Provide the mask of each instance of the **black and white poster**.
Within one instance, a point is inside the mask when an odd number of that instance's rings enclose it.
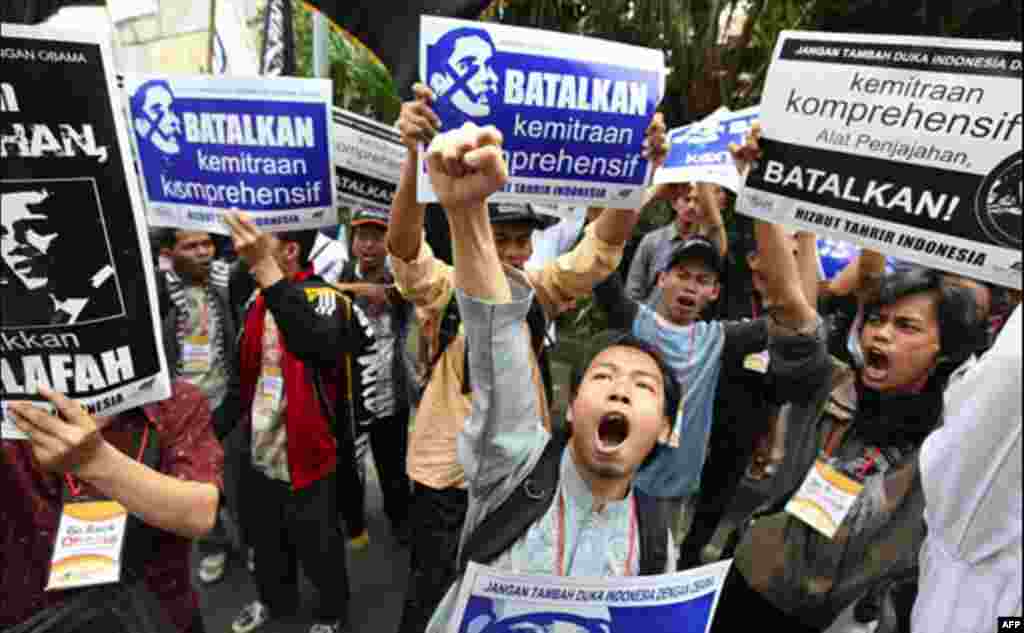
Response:
[[[742,212],[776,223],[786,224],[928,266],[1018,289],[1022,286],[1022,46],[1020,42],[796,32],[784,32],[776,47],[761,107],[764,130],[763,157],[749,175],[738,206]]]
[[[96,39],[35,27],[0,25],[0,266],[0,401],[39,401],[38,388],[44,385],[76,399],[96,414],[108,415],[170,396],[170,386],[158,323],[153,265],[137,181],[125,162],[130,159],[127,130],[117,101],[109,50]],[[11,426],[5,418],[3,437],[11,436]]]
[[[373,208],[388,213],[400,179],[401,170],[407,151],[401,142],[399,133],[395,128],[339,108],[333,108],[333,117],[334,166],[338,183],[337,196],[337,205],[355,208]]]

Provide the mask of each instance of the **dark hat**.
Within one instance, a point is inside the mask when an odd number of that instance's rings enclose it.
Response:
[[[722,258],[718,248],[708,238],[698,236],[689,238],[674,250],[664,271],[670,270],[681,262],[688,259],[701,259],[716,273],[721,274],[723,266]]]
[[[355,227],[367,224],[376,224],[387,229],[389,221],[389,211],[384,209],[374,208],[363,208],[356,211],[353,216],[351,222],[351,226]]]
[[[544,230],[560,222],[561,217],[538,213],[530,203],[508,203],[489,203],[488,208],[491,224],[524,223],[531,224],[536,230]]]

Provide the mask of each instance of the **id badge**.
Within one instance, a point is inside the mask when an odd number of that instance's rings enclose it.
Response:
[[[758,353],[753,353],[746,356],[744,360],[744,368],[750,371],[762,374],[767,374],[770,364],[770,354],[768,350]]]
[[[798,491],[786,505],[785,510],[829,539],[833,538],[852,508],[863,489],[863,485],[837,470],[818,458]]]
[[[208,335],[198,335],[185,338],[182,357],[184,373],[189,374],[203,374],[208,372],[211,367],[211,347]]]
[[[46,591],[55,591],[106,584],[117,583],[121,580],[122,553],[127,523],[127,512],[124,506],[114,501],[91,501],[65,504],[57,533]]]
[[[255,430],[265,430],[271,427],[271,423],[280,407],[282,401],[284,388],[283,378],[278,370],[267,370],[260,377],[254,410],[253,422]]]

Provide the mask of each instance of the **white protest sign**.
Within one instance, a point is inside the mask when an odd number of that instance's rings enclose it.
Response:
[[[682,572],[655,576],[596,578],[518,575],[471,563],[462,579],[453,618],[448,623],[448,633],[491,633],[514,631],[610,631],[616,633],[645,633],[677,630],[678,623],[686,623],[686,630],[704,633],[709,630],[725,579],[732,564],[731,560]]]
[[[337,199],[339,205],[363,208],[377,208],[385,211],[389,210],[399,182],[401,170],[407,151],[395,127],[384,125],[373,120],[335,107],[333,112],[334,128],[334,166],[338,182]]]
[[[447,131],[469,122],[495,126],[503,132],[505,153],[511,179],[507,186],[492,197],[492,201],[534,201],[575,205],[634,206],[641,202],[653,168],[641,155],[645,134],[663,94],[666,74],[663,51],[548,31],[424,16],[421,20],[420,53],[420,79],[433,89],[437,98],[433,106]],[[418,201],[436,202],[420,152]]]
[[[1022,140],[1021,43],[912,37],[785,32],[777,44],[762,103],[764,155],[749,176],[737,209],[753,216],[825,235],[930,267],[1021,289],[1021,146]]]
[[[244,209],[258,226],[270,232],[317,228],[337,224],[334,209],[335,176],[332,167],[331,81],[280,77],[244,78],[208,75],[188,76],[126,75],[125,88],[142,174],[141,180],[151,224],[224,234],[230,233],[222,217],[236,209]]]
[[[730,143],[742,144],[752,126],[760,117],[760,108],[754,107],[735,112],[720,111],[697,123],[671,130],[668,135],[670,150],[664,165],[655,172],[653,184],[706,182],[717,184],[734,192],[739,192],[741,180],[729,150]]]

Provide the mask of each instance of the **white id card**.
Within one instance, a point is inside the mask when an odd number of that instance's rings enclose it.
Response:
[[[863,489],[863,484],[855,481],[819,459],[815,463],[799,490],[787,504],[785,510],[828,538],[833,539]]]
[[[46,591],[54,591],[119,582],[121,578],[122,554],[127,522],[127,511],[121,504],[113,501],[93,501],[66,504],[59,523]]]

